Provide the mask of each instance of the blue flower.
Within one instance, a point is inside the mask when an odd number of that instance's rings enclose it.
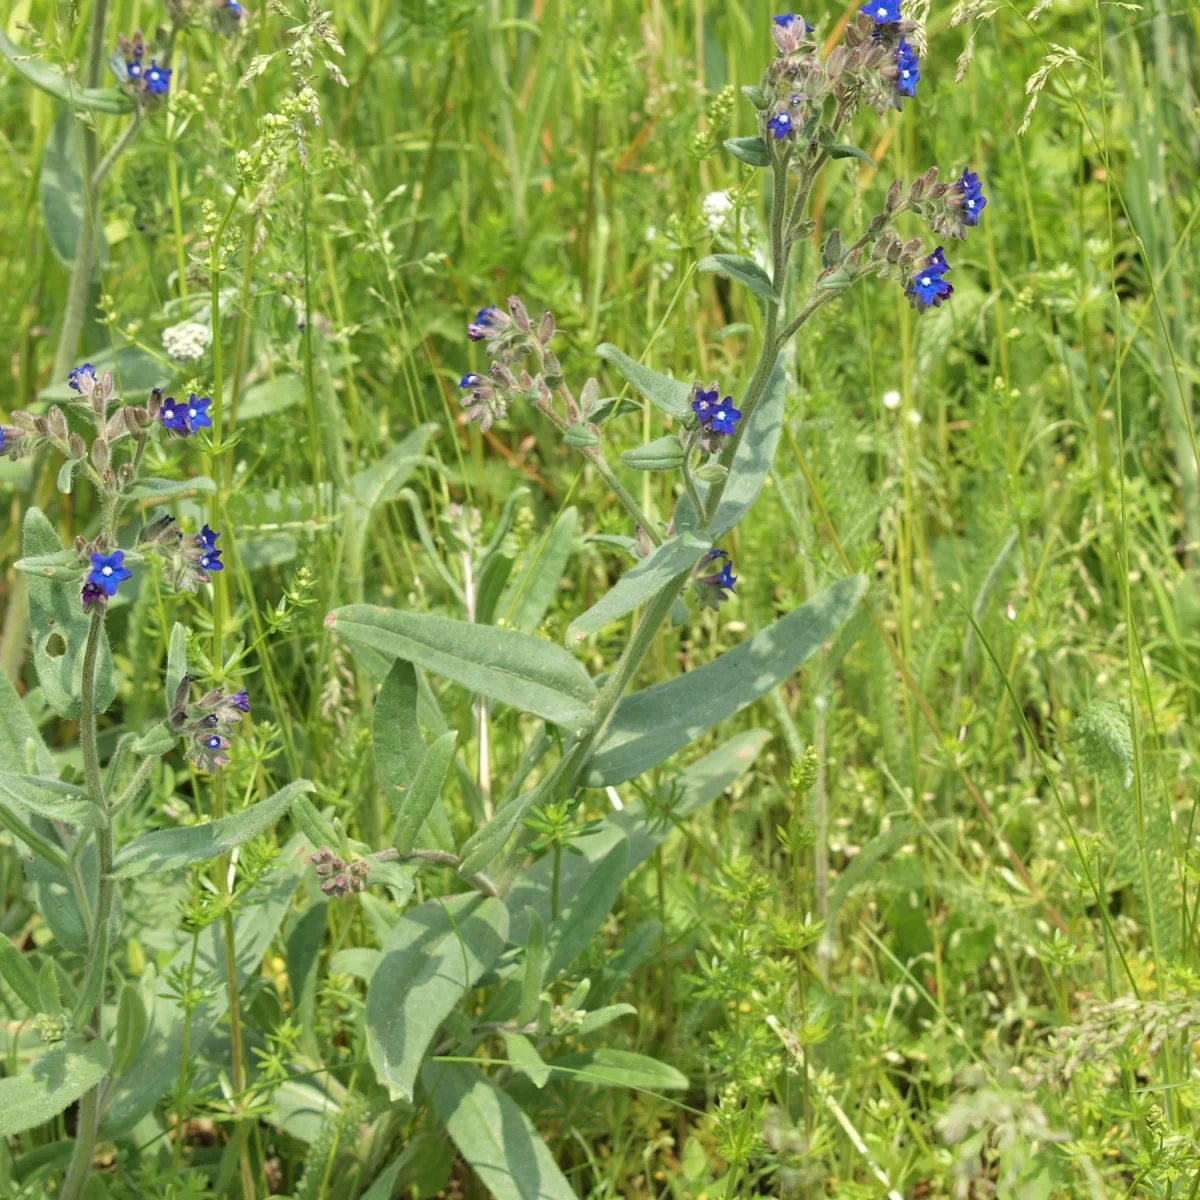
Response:
[[[126,71],[129,78],[134,80],[141,79],[143,72],[143,68],[141,62],[136,59],[126,62]]]
[[[190,435],[191,431],[188,421],[186,406],[178,403],[174,397],[168,397],[163,400],[158,416],[164,428],[184,436]]]
[[[792,132],[793,124],[791,116],[786,112],[777,112],[767,123],[767,127],[778,141]]]
[[[225,8],[235,19],[240,20],[244,14],[244,10],[241,4],[236,0],[226,0]]]
[[[79,392],[83,390],[80,384],[80,380],[85,377],[94,381],[96,374],[94,366],[89,362],[70,370],[68,374],[68,384],[71,389]]]
[[[731,592],[734,591],[737,578],[732,572],[732,562],[727,558],[723,565],[721,570],[714,580],[715,586]]]
[[[494,318],[500,313],[495,304],[479,309],[474,321],[468,324],[468,337],[473,341],[484,340],[490,336],[494,322]]]
[[[149,67],[144,71],[145,90],[152,94],[162,95],[168,92],[172,70],[168,67],[160,67],[153,58]]]
[[[869,0],[869,2],[863,5],[860,11],[873,18],[877,25],[882,25],[894,23],[901,21],[900,0]]]
[[[468,372],[462,376],[459,385],[461,389],[466,390],[474,388],[480,385],[483,381],[482,376],[474,372]]]
[[[197,428],[207,427],[211,428],[213,423],[208,411],[212,403],[211,397],[198,397],[193,392],[189,397],[186,413],[186,418],[193,432]]]
[[[91,568],[87,577],[87,582],[96,586],[108,597],[114,596],[120,582],[131,577],[131,571],[123,565],[124,553],[120,550],[116,550],[109,554],[95,553],[90,554]]]
[[[83,609],[86,612],[96,603],[102,600],[106,593],[102,587],[88,580],[83,585],[81,595],[81,601]]]
[[[707,391],[698,387],[695,389],[691,407],[703,423],[707,423],[712,413],[719,404],[719,390],[715,384]]]
[[[216,542],[220,535],[219,531],[213,531],[206,522],[199,534],[195,535],[198,546],[210,550],[215,548]]]
[[[953,292],[953,286],[942,277],[950,268],[944,257],[942,247],[938,247],[913,275],[906,290],[911,302],[919,309],[923,310],[929,307],[935,307],[950,297]]]
[[[725,435],[733,434],[736,421],[741,419],[742,413],[732,405],[731,397],[726,397],[722,403],[715,407],[709,419],[707,427],[713,432]]]
[[[894,56],[898,73],[897,89],[900,94],[907,97],[914,97],[917,83],[920,79],[919,58],[915,50],[904,37],[900,37]]]
[[[969,226],[977,226],[980,214],[987,203],[987,198],[983,195],[979,175],[964,167],[962,178],[954,185],[960,195],[964,222]]]
[[[212,548],[204,551],[199,558],[198,563],[199,567],[206,571],[213,572],[217,572],[224,569],[224,565],[220,560],[220,555],[222,551],[218,549]]]
[[[797,14],[791,13],[786,14],[774,15],[773,20],[774,24],[784,29],[790,29],[793,24],[797,21],[802,21],[805,33],[810,33],[814,31],[815,27]]]
[[[250,699],[247,689],[240,689],[228,700],[232,705],[244,713],[250,712]]]
[[[3,426],[0,426],[0,452],[2,452],[4,448],[6,439],[6,435]]]

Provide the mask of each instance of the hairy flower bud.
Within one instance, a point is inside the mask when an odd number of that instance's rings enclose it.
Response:
[[[519,296],[513,295],[508,298],[509,311],[513,321],[522,332],[528,333],[532,331],[531,323],[526,308]]]
[[[156,387],[151,390],[150,397],[147,404],[146,409],[152,419],[156,416],[161,408],[164,397],[162,389]]]
[[[98,438],[94,442],[92,448],[92,461],[99,471],[103,472],[108,468],[110,463],[109,445],[106,439]]]
[[[537,336],[543,347],[547,346],[556,331],[555,320],[550,310],[545,310],[539,324]]]
[[[27,433],[37,433],[37,418],[31,413],[25,410],[13,410],[11,414],[11,420],[16,427]]]
[[[85,457],[87,452],[86,444],[80,434],[73,431],[69,433],[67,440],[68,448],[72,458],[81,459]]]
[[[51,405],[47,413],[48,420],[50,429],[54,437],[60,441],[65,441],[68,435],[68,429],[64,412],[56,405]]]
[[[599,382],[593,377],[589,377],[583,386],[580,396],[580,403],[585,415],[589,415],[596,405],[599,398]]]
[[[902,190],[902,181],[895,178],[890,187],[885,201],[884,212],[889,215],[895,212],[901,200]]]

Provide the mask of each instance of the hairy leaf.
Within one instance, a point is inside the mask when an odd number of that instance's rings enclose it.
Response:
[[[0,668],[0,770],[19,773],[34,770],[44,777],[55,775],[54,759],[47,748],[15,687],[4,670]]]
[[[117,114],[133,112],[133,99],[118,87],[98,88],[80,88],[57,68],[35,58],[13,43],[4,32],[0,29],[0,50],[19,73],[38,88],[69,103],[72,107],[79,110]]]
[[[679,468],[684,461],[683,449],[678,436],[673,434],[669,434],[643,445],[621,453],[621,463],[632,469],[644,471],[665,471]]]
[[[758,167],[767,167],[771,165],[771,158],[769,148],[760,136],[731,138],[724,141],[725,148],[735,157],[751,166]]]
[[[103,1040],[89,1041],[75,1035],[56,1044],[35,1059],[28,1070],[18,1075],[0,1079],[0,1136],[7,1137],[35,1127],[55,1117],[106,1076],[113,1058],[109,1046]]]
[[[600,357],[615,365],[628,382],[641,394],[659,408],[676,417],[686,416],[690,409],[691,385],[662,375],[631,358],[611,343],[601,343],[595,351]]]
[[[22,807],[47,819],[92,828],[102,828],[105,823],[104,816],[83,789],[57,780],[49,780],[29,775],[0,772],[0,804],[12,804],[15,800],[19,816]]]
[[[531,551],[532,561],[513,574],[496,607],[496,615],[510,627],[526,633],[534,633],[543,620],[558,587],[569,557],[578,519],[578,509],[570,506],[561,513],[543,540]]]
[[[458,733],[452,730],[438,738],[429,748],[422,761],[412,785],[401,798],[398,806],[394,835],[395,845],[402,856],[408,855],[414,847],[420,830],[439,798],[445,778],[455,753]]]
[[[720,274],[741,284],[757,295],[777,305],[779,301],[779,297],[766,271],[755,260],[742,256],[722,253],[703,257],[697,265],[700,272]]]

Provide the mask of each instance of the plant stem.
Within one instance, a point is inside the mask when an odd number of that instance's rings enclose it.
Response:
[[[80,734],[86,789],[90,799],[103,814],[104,824],[96,832],[98,859],[97,905],[89,933],[88,965],[81,996],[96,996],[92,1012],[79,1017],[88,1021],[97,1039],[103,1037],[103,981],[107,970],[108,926],[112,911],[113,882],[110,878],[113,858],[113,836],[101,777],[96,726],[95,677],[104,622],[104,610],[97,605],[92,612],[84,658],[81,686]],[[81,1102],[74,1149],[63,1187],[62,1200],[78,1200],[84,1193],[90,1171],[100,1116],[100,1100],[106,1084],[103,1080],[85,1094]]]
[[[559,896],[560,888],[561,856],[562,852],[561,843],[555,841],[553,846],[551,890],[550,894],[551,916],[551,921],[557,921],[559,913]]]
[[[66,375],[76,354],[83,326],[88,292],[91,276],[97,225],[98,188],[94,182],[99,154],[94,113],[89,122],[84,123],[82,135],[84,155],[83,178],[85,182],[84,211],[75,258],[70,277],[53,369],[54,377],[61,378]],[[88,48],[83,81],[83,88],[94,88],[99,84],[106,41],[105,34],[108,0],[93,0]]]

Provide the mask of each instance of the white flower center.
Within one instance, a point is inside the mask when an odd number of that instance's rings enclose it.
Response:
[[[174,409],[166,409],[163,414],[165,419],[170,420],[174,418]]]
[[[968,200],[967,205],[968,208],[973,209],[976,202],[973,200]]]
[[[193,418],[197,416],[197,409],[193,407],[189,409],[189,416]]]
[[[888,16],[888,8],[881,6],[876,11],[878,17],[881,18]]]
[[[910,76],[910,71],[906,69],[902,73],[902,78],[907,80]]]
[[[102,567],[102,574],[107,577],[113,575],[113,568],[109,566]]]
[[[721,421],[725,420],[726,415],[723,410],[719,410],[714,414],[714,418]]]
[[[924,276],[921,281],[923,286],[930,286],[932,282],[930,276]]]

